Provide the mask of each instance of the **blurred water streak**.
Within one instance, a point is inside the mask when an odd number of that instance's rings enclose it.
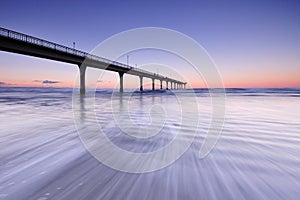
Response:
[[[144,174],[134,174],[117,171],[98,162],[85,148],[79,138],[74,123],[72,107],[72,89],[38,88],[0,88],[0,199],[300,199],[300,89],[227,89],[226,119],[221,137],[214,149],[205,159],[198,159],[199,150],[211,121],[211,101],[206,89],[176,91],[186,94],[186,102],[190,101],[188,93],[196,91],[199,110],[199,121],[197,135],[191,147],[177,160],[171,165],[158,171]],[[108,138],[114,143],[124,149],[135,152],[151,152],[163,147],[170,142],[180,127],[180,117],[177,100],[171,92],[135,94],[129,102],[130,111],[126,117],[130,118],[140,128],[149,126],[152,122],[147,112],[163,107],[168,115],[168,120],[165,124],[166,134],[158,134],[153,137],[137,140],[122,134],[115,125],[113,116],[109,106],[103,105],[104,99],[110,99],[112,90],[103,90],[97,91],[95,109],[99,124],[103,127]],[[88,114],[91,109],[86,98],[81,118],[90,121]],[[123,109],[122,99],[114,98],[113,109]],[[185,132],[185,138],[190,138],[192,127],[181,127]],[[135,127],[123,125],[127,130]],[[191,108],[189,112],[197,112]],[[156,130],[155,122],[152,128]]]

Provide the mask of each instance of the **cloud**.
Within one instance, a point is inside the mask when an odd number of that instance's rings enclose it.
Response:
[[[6,85],[6,83],[5,82],[1,82],[0,80],[0,85]]]
[[[34,80],[31,82],[43,82],[40,80]]]
[[[59,81],[55,81],[45,80],[41,83],[46,84],[52,84],[61,83]]]
[[[99,80],[96,82],[101,83],[110,83],[112,81],[103,80]]]

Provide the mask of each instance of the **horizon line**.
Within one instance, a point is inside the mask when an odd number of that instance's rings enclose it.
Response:
[[[273,87],[225,87],[221,88],[221,87],[214,88],[202,87],[198,87],[182,89],[173,89],[169,88],[168,90],[180,90],[199,89],[275,89],[294,88],[300,88],[300,86],[275,86]],[[4,85],[0,85],[0,88],[45,88],[64,89],[80,89],[80,87],[64,87],[46,86],[20,86]],[[86,89],[113,89],[117,90],[120,88],[111,88],[113,87],[102,88],[96,87],[98,88],[86,87]],[[126,89],[139,89],[137,88],[125,87],[123,88]],[[154,90],[167,90],[166,88],[162,89],[158,89],[160,88]],[[146,89],[153,90],[150,88],[144,88]]]

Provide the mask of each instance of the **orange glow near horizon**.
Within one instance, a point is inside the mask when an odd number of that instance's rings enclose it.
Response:
[[[272,74],[268,76],[252,76],[243,74],[235,75],[237,76],[232,75],[224,74],[223,78],[223,84],[225,88],[286,88],[290,87],[295,88],[300,87],[300,80],[297,73],[283,74],[282,75]],[[74,69],[71,75],[67,77],[62,76],[61,74],[51,74],[51,78],[46,79],[47,75],[36,75],[31,77],[27,73],[23,76],[19,74],[15,77],[9,76],[5,76],[5,74],[0,74],[0,87],[48,87],[67,88],[71,88],[78,87],[79,82],[76,78],[78,74],[77,69]],[[89,79],[89,75],[87,73],[86,86],[88,88],[94,88],[96,84],[96,88],[118,88],[119,78],[117,73],[112,72],[108,72],[103,74],[102,80],[95,83],[91,83]],[[200,75],[191,74],[188,79],[185,79],[189,86],[193,88],[207,88],[205,81],[201,79]],[[139,88],[139,78],[135,76],[130,75],[126,75],[124,78],[124,88]],[[144,89],[151,89],[151,79],[144,78]],[[155,82],[156,88],[160,88],[160,83],[157,79]],[[58,83],[42,83],[46,80],[56,82]],[[166,88],[166,83],[163,81],[163,88]],[[11,71],[10,74],[14,74]],[[170,83],[169,86],[170,89]]]
[[[25,56],[21,56],[17,54],[4,53],[0,53],[0,66],[2,67],[0,77],[0,87],[7,87],[11,86],[18,87],[47,87],[70,88],[78,87],[79,83],[76,79],[79,71],[77,66],[68,64]],[[300,68],[295,64],[291,64],[284,70],[279,67],[261,66],[257,69],[250,68],[246,65],[244,68],[240,67],[236,67],[230,70],[219,70],[223,80],[223,84],[225,88],[271,88],[300,87],[300,80],[299,76],[300,72]],[[86,87],[94,88],[96,84],[97,88],[118,88],[119,78],[118,74],[114,72],[110,72],[102,70],[97,70],[88,68],[86,80]],[[205,82],[197,72],[192,68],[185,67],[184,70],[178,69],[174,69],[174,73],[169,76],[185,81],[193,88],[204,88],[208,87]],[[124,88],[139,88],[139,77],[126,74],[124,77]],[[144,78],[144,88],[151,89],[151,79],[147,78]],[[160,88],[160,84],[158,80],[155,81],[156,88]],[[158,69],[163,75],[167,75],[163,69]],[[145,69],[151,71],[156,71],[156,68]],[[98,79],[97,73],[101,74],[101,80]],[[163,81],[163,88],[165,88],[166,83]],[[91,82],[94,80],[98,80],[96,83]],[[239,71],[233,69],[243,69]],[[17,60],[18,64],[13,63]],[[47,80],[50,82],[42,83]]]
[[[300,82],[296,80],[290,80],[288,81],[284,81],[280,83],[279,82],[263,81],[258,81],[255,83],[247,82],[247,81],[236,83],[231,81],[229,82],[224,82],[224,88],[300,88]],[[45,84],[41,83],[29,82],[24,83],[19,81],[14,83],[10,82],[9,84],[4,84],[0,85],[0,87],[42,87],[69,88],[78,88],[78,84],[72,83],[67,83]],[[118,88],[118,84],[116,83],[106,83],[104,84],[100,83],[102,84],[97,84],[97,88]],[[206,88],[208,87],[204,84],[199,83],[193,83],[195,82],[188,84],[193,88]],[[128,84],[124,84],[124,87],[127,88],[133,89],[134,88],[139,88],[138,82],[136,82],[136,85],[132,85],[125,86]],[[152,87],[151,83],[147,83],[143,85],[145,89],[149,89]],[[160,88],[160,86],[159,82],[155,82],[155,88]],[[87,88],[92,88],[94,87],[90,85],[86,85]],[[163,82],[163,83],[163,88],[167,87],[165,82]],[[170,89],[170,85],[169,83],[169,87]]]

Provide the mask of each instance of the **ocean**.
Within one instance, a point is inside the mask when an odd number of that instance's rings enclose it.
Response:
[[[207,89],[169,90],[140,93],[128,90],[123,95],[110,89],[99,89],[94,93],[90,90],[85,97],[80,97],[72,89],[44,87],[37,88],[0,87],[0,199],[210,199],[300,199],[300,88],[258,89],[226,89],[226,94],[222,129],[216,143],[205,157],[199,157],[199,153],[209,133],[213,116],[213,101]],[[176,139],[176,145],[171,146]]]

